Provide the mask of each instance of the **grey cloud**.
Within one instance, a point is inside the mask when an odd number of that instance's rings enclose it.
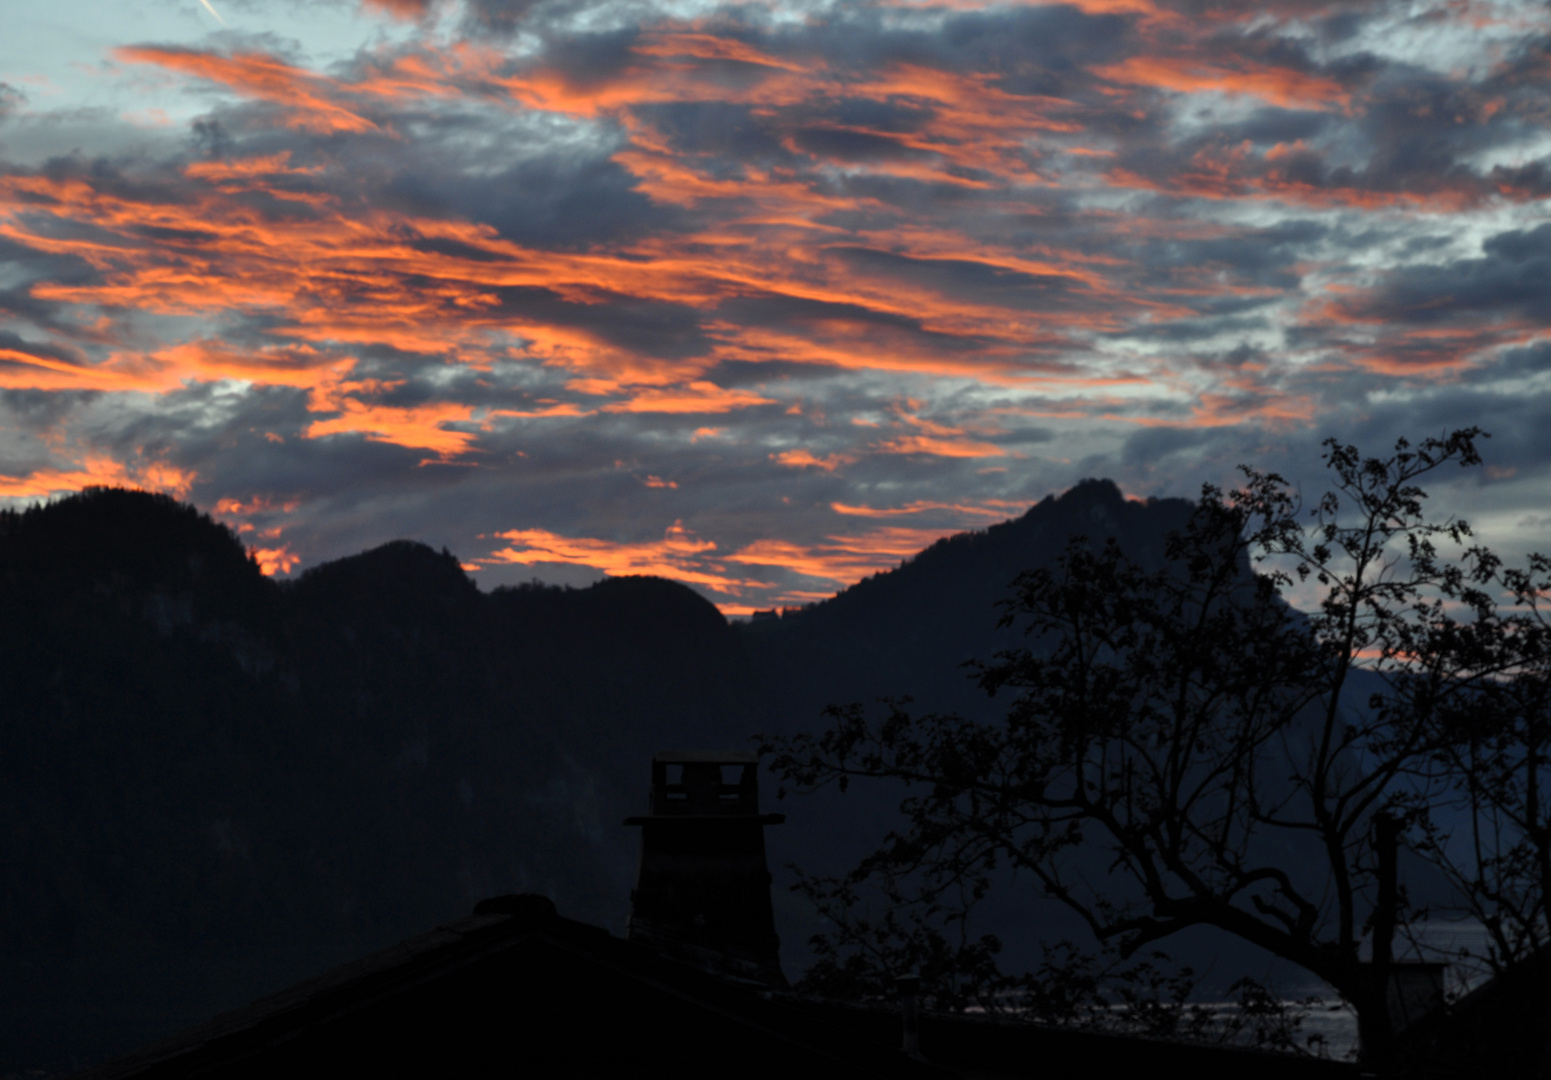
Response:
[[[1154,466],[1170,456],[1186,450],[1195,450],[1212,439],[1212,430],[1181,427],[1149,427],[1140,429],[1125,440],[1119,454],[1121,462],[1127,466]]]
[[[0,124],[4,123],[12,114],[19,110],[27,100],[27,96],[24,92],[8,83],[0,81]]]
[[[237,144],[232,135],[222,124],[218,118],[211,116],[202,116],[191,120],[189,130],[189,142],[198,156],[212,160],[217,160],[228,156]]]
[[[897,139],[878,134],[826,128],[798,128],[792,135],[800,148],[813,155],[848,161],[864,161],[927,157],[929,153],[910,146]]]
[[[944,22],[939,57],[958,59],[962,70],[990,70],[1003,73],[999,88],[1012,92],[1060,96],[1075,79],[1087,84],[1086,68],[1118,59],[1136,45],[1136,15],[1089,14],[1074,6],[1053,5],[955,15]]]
[[[98,391],[58,391],[3,389],[0,393],[0,404],[18,421],[17,428],[33,431],[39,431],[49,428],[71,412],[81,403],[91,401],[100,395]]]
[[[1497,143],[1509,134],[1482,114],[1488,109],[1487,98],[1476,88],[1432,75],[1395,71],[1376,85],[1364,108],[1361,129],[1371,149],[1363,174],[1369,185],[1382,190],[1426,189],[1452,178],[1466,178],[1474,175],[1461,160],[1464,155]]]
[[[1150,270],[1170,268],[1231,271],[1234,281],[1290,289],[1297,287],[1302,278],[1292,267],[1304,257],[1306,248],[1323,240],[1329,233],[1327,226],[1311,221],[1289,220],[1268,228],[1245,230],[1234,236],[1148,242],[1137,251],[1142,265]]]
[[[994,441],[997,445],[1007,448],[1039,445],[1051,443],[1058,438],[1057,432],[1047,427],[1027,426],[995,436]]]
[[[790,161],[793,155],[781,144],[781,128],[772,116],[756,114],[748,105],[717,102],[677,102],[666,104],[647,104],[634,107],[633,111],[666,137],[675,149],[684,153],[726,155],[738,161]]]
[[[631,49],[640,36],[640,30],[632,25],[613,30],[592,33],[569,31],[551,32],[545,36],[543,62],[545,67],[556,72],[574,85],[587,86],[605,81],[637,59]],[[506,0],[482,0],[487,8],[509,8],[521,6],[521,2],[511,3]]]
[[[879,349],[892,346],[891,338],[901,339],[915,348],[938,354],[964,354],[985,344],[977,338],[925,329],[921,320],[848,302],[828,302],[795,297],[767,295],[735,298],[719,304],[718,313],[750,326],[772,325],[803,329],[817,337],[823,337],[826,324],[851,325],[869,328],[876,338]]]
[[[43,300],[33,296],[26,286],[0,289],[0,313],[27,320],[37,326],[43,327],[52,326],[62,306],[59,302]],[[55,281],[72,277],[79,279],[87,276],[82,267],[72,266],[74,273],[53,275],[37,274]],[[46,260],[29,260],[34,274],[39,270],[37,264]],[[57,262],[69,262],[70,260],[61,259]]]
[[[1539,322],[1551,320],[1551,225],[1542,225],[1531,231],[1514,230],[1496,235],[1483,243],[1485,258],[1460,260],[1438,266],[1428,265],[1402,268],[1389,273],[1372,296],[1355,301],[1350,308],[1361,316],[1397,323],[1423,325],[1468,321],[1484,315],[1516,315]]]
[[[816,381],[844,375],[846,369],[830,364],[775,360],[760,362],[735,360],[721,362],[704,374],[706,379],[723,388],[741,388],[791,380]]]
[[[1403,243],[1405,251],[1409,254],[1420,254],[1448,246],[1454,242],[1454,238],[1446,235],[1419,235],[1407,238]]]
[[[541,4],[543,0],[467,0],[466,9],[465,32],[473,36],[489,35],[503,37],[511,35],[527,15]],[[427,0],[419,0],[423,5]]]
[[[1244,334],[1264,331],[1271,327],[1271,322],[1265,317],[1236,318],[1231,316],[1218,318],[1184,319],[1161,321],[1116,332],[1112,336],[1119,339],[1164,340],[1175,342],[1185,342],[1221,336],[1227,334]]]
[[[1506,350],[1498,354],[1494,364],[1477,369],[1482,374],[1492,376],[1514,376],[1540,374],[1551,370],[1551,343],[1541,342],[1530,346]]]
[[[1351,7],[1344,10],[1327,11],[1316,18],[1313,23],[1320,40],[1327,45],[1343,43],[1350,40],[1360,33],[1366,23],[1376,12],[1376,5],[1364,4]]]
[[[933,117],[935,111],[919,104],[900,101],[880,101],[872,99],[845,98],[830,105],[821,111],[826,119],[839,125],[866,128],[887,133],[906,134],[921,130]]]
[[[1075,87],[1093,83],[1087,67],[1120,58],[1135,47],[1135,15],[1090,15],[1070,6],[1055,5],[954,13],[936,24],[907,29],[886,10],[863,5],[838,5],[825,16],[794,28],[773,28],[761,37],[764,44],[780,55],[818,55],[836,70],[880,68],[899,63],[922,63],[968,73],[989,73],[998,89],[1011,93],[1065,96]]]
[[[635,179],[607,157],[607,149],[590,155],[557,155],[519,161],[495,172],[476,172],[468,154],[450,146],[447,154],[437,154],[418,162],[404,162],[385,187],[385,193],[418,212],[469,218],[495,226],[503,236],[521,243],[556,248],[587,246],[637,236],[673,223],[676,215],[656,205],[634,189]]]
[[[1551,223],[1541,225],[1530,231],[1516,230],[1494,235],[1483,242],[1483,252],[1487,255],[1522,264],[1539,261],[1551,258]]]
[[[834,246],[826,250],[856,270],[887,275],[928,287],[946,296],[1020,309],[1055,310],[1089,305],[1092,300],[1087,285],[1078,279],[1060,274],[1039,275],[1011,270],[974,261],[953,259],[921,259],[859,246]]]
[[[503,287],[493,290],[502,300],[502,311],[507,314],[578,329],[626,349],[646,355],[667,358],[685,358],[702,355],[709,350],[710,342],[701,325],[703,313],[691,306],[618,295],[598,294],[594,303],[583,304],[565,301],[546,288]]]
[[[1476,84],[1359,54],[1326,67],[1314,63],[1298,45],[1264,32],[1249,38],[1218,42],[1214,55],[1224,50],[1343,83],[1354,91],[1354,115],[1263,107],[1249,117],[1173,143],[1163,142],[1158,125],[1148,125],[1123,142],[1119,165],[1168,186],[1197,170],[1201,157],[1234,164],[1215,181],[1224,189],[1249,191],[1264,181],[1299,184],[1318,190],[1345,189],[1382,193],[1443,194],[1482,199],[1512,188],[1529,197],[1549,189],[1544,162],[1495,167],[1484,174],[1470,163],[1474,155],[1524,138],[1527,112],[1537,107],[1524,79],[1495,74]],[[1237,157],[1235,152],[1245,140],[1262,149],[1304,141],[1306,146],[1271,159]]]
[[[1230,123],[1217,125],[1213,136],[1229,143],[1237,143],[1246,140],[1259,144],[1291,144],[1301,140],[1312,140],[1339,124],[1339,120],[1322,111],[1262,106],[1248,116]]]
[[[816,185],[822,190],[860,200],[872,200],[897,210],[906,217],[935,211],[939,213],[955,205],[969,207],[990,201],[993,196],[988,192],[974,191],[952,182],[865,172],[830,179]],[[944,170],[958,175],[956,170]]]
[[[11,330],[0,328],[0,349],[10,349],[75,365],[80,365],[83,361],[75,349],[45,342],[31,341],[25,339]],[[0,365],[13,366],[13,362],[0,357]]]

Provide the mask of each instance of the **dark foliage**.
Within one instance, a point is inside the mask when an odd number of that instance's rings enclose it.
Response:
[[[1123,959],[1183,930],[1204,925],[1243,938],[1318,975],[1356,1007],[1369,1050],[1389,1045],[1386,969],[1359,960],[1358,946],[1375,905],[1374,821],[1381,812],[1417,827],[1438,792],[1461,787],[1460,773],[1437,767],[1462,738],[1455,714],[1494,699],[1531,657],[1525,623],[1502,615],[1498,559],[1482,547],[1465,547],[1467,524],[1428,516],[1419,479],[1448,464],[1479,465],[1474,428],[1373,459],[1332,440],[1325,445],[1334,489],[1304,509],[1280,477],[1245,468],[1245,487],[1226,494],[1208,485],[1184,526],[1169,536],[1160,565],[1146,566],[1114,543],[1074,537],[1055,563],[1026,570],[1006,608],[1030,642],[979,668],[982,688],[1013,693],[1004,715],[989,719],[889,705],[880,716],[858,705],[831,709],[832,726],[822,734],[765,739],[776,770],[801,791],[866,778],[903,782],[911,791],[900,806],[906,824],[848,874],[801,882],[834,927],[819,943],[832,975],[853,980],[898,964],[936,965],[947,1005],[1003,994],[1014,984],[995,970],[995,940],[969,935],[969,916],[1006,865],[1072,911]],[[1281,592],[1299,582],[1318,587],[1319,607],[1305,617],[1283,602]],[[885,915],[868,919],[863,887],[874,889]],[[1351,701],[1360,670],[1373,690],[1367,703]],[[1440,554],[1440,540],[1459,545],[1457,556]]]

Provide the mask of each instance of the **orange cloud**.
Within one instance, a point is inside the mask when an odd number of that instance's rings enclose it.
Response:
[[[532,565],[550,563],[590,567],[612,576],[651,575],[703,586],[717,592],[738,596],[744,589],[769,587],[763,582],[730,576],[715,558],[716,543],[701,540],[677,521],[659,541],[639,543],[616,542],[592,538],[569,538],[541,529],[513,530],[495,534],[511,544],[476,562],[487,565],[500,564]]]
[[[379,11],[395,18],[408,21],[423,16],[431,6],[431,0],[362,0],[362,7],[369,11]]]
[[[835,512],[842,515],[875,518],[906,516],[937,511],[950,511],[956,514],[1004,519],[1009,516],[1009,511],[1023,508],[1025,504],[1015,501],[996,499],[987,499],[980,505],[919,500],[898,508],[877,508],[833,502],[829,507]]]
[[[871,574],[890,569],[942,537],[959,531],[952,529],[922,529],[899,527],[885,527],[865,533],[851,536],[830,536],[824,543],[805,545],[778,539],[759,540],[726,557],[732,562],[782,568],[807,577],[831,581],[845,587]]]
[[[804,545],[777,539],[760,540],[723,557],[714,542],[702,540],[677,521],[658,542],[618,542],[592,538],[565,537],[543,529],[510,530],[496,535],[510,544],[475,562],[482,565],[554,563],[589,567],[613,576],[644,574],[664,577],[705,588],[723,596],[736,598],[758,593],[766,609],[772,604],[808,602],[828,595],[810,590],[781,590],[775,585],[734,572],[727,564],[770,567],[845,586],[878,571],[889,569],[938,539],[958,530],[886,527],[853,536],[831,536],[820,544]],[[747,614],[761,604],[750,601],[721,603],[724,614]]]
[[[313,353],[269,348],[244,352],[209,341],[170,346],[154,354],[155,388],[173,388],[183,379],[229,378],[309,388],[327,382],[332,346],[379,345],[482,364],[489,332],[521,334],[530,358],[579,372],[625,398],[605,407],[616,412],[726,412],[771,402],[753,391],[722,389],[670,364],[647,362],[576,327],[551,325],[516,313],[485,314],[498,304],[493,289],[542,287],[575,304],[619,295],[710,308],[726,297],[755,291],[921,319],[925,330],[976,335],[994,343],[970,356],[927,351],[904,332],[880,343],[878,324],[830,318],[784,329],[716,325],[718,358],[793,358],[850,367],[1017,379],[1031,347],[1065,316],[1031,318],[954,299],[892,279],[865,281],[838,265],[811,279],[822,249],[806,249],[790,229],[832,232],[813,217],[860,205],[856,199],[822,196],[805,184],[752,176],[744,186],[759,202],[746,219],[751,232],[645,239],[633,251],[542,253],[505,240],[485,225],[405,217],[386,210],[347,210],[325,195],[308,217],[273,216],[229,199],[226,186],[238,182],[279,195],[270,180],[291,168],[283,155],[188,167],[187,176],[212,186],[183,202],[140,203],[79,180],[20,176],[0,179],[0,234],[39,250],[83,258],[100,270],[105,283],[37,286],[33,293],[43,299],[190,316],[249,311],[282,317],[270,334],[292,337]],[[1030,273],[1065,274],[1092,290],[1104,286],[1103,277],[1059,263],[981,254],[924,227],[895,231],[888,242],[921,258],[973,259]],[[39,216],[39,205],[59,221],[89,222],[112,243],[30,226],[6,210]],[[145,241],[147,227],[199,239]],[[412,241],[419,236],[471,254],[438,252]],[[930,91],[922,75],[896,72],[891,77]],[[578,415],[577,405],[547,405],[551,415]],[[785,232],[768,229],[774,217],[786,221]],[[974,88],[949,82],[969,100]]]
[[[289,574],[301,560],[300,556],[291,551],[288,545],[282,545],[277,548],[251,548],[250,553],[258,563],[261,572],[268,576],[279,574]]]
[[[133,467],[101,455],[89,455],[75,468],[43,467],[23,476],[0,474],[0,498],[44,498],[97,486],[115,486],[155,491],[181,498],[187,495],[197,477],[196,473],[161,462],[145,462]]]
[[[673,57],[687,57],[705,60],[727,60],[759,66],[798,72],[808,70],[804,65],[776,58],[742,41],[701,33],[678,33],[657,32],[644,35],[632,47],[632,51],[642,56]]]
[[[1091,68],[1095,75],[1120,83],[1185,92],[1214,91],[1226,94],[1251,96],[1287,108],[1330,108],[1348,106],[1351,97],[1341,85],[1333,80],[1275,66],[1247,66],[1243,68],[1225,68],[1211,62],[1182,58],[1136,56],[1119,63]]]
[[[114,360],[98,365],[79,365],[6,347],[0,347],[0,388],[12,389],[47,390],[154,391],[167,388],[164,380],[131,371],[119,370]]]
[[[770,458],[779,464],[795,468],[817,468],[832,473],[843,465],[854,463],[857,459],[854,455],[838,453],[830,454],[820,458],[804,448],[771,454]]]
[[[277,504],[267,497],[255,496],[246,503],[229,497],[219,499],[212,513],[219,515],[227,515],[246,516],[277,511],[288,514],[300,506],[300,500],[292,500]]]
[[[624,401],[612,403],[601,408],[606,412],[651,413],[721,413],[759,405],[775,404],[774,400],[750,391],[723,388],[707,381],[693,380],[681,386],[670,388],[649,388],[627,391],[632,395]]]
[[[184,174],[192,178],[215,182],[235,180],[251,180],[261,177],[317,175],[323,171],[321,167],[295,168],[289,165],[291,151],[285,151],[272,155],[233,159],[195,162],[184,167]]]
[[[1007,452],[994,444],[967,439],[945,438],[929,435],[904,435],[876,445],[874,449],[881,452],[897,454],[921,454],[945,457],[972,458],[1002,456]]]
[[[374,131],[378,125],[331,99],[341,88],[334,81],[282,62],[266,54],[241,52],[228,56],[188,50],[145,46],[116,48],[112,54],[125,62],[150,64],[228,86],[241,95],[271,102],[285,108],[290,126],[319,133]]]
[[[1078,160],[1115,151],[1072,145],[1123,138],[1088,129],[1093,101],[1009,92],[1016,80],[913,63],[836,70],[818,53],[782,52],[717,32],[714,24],[663,24],[636,37],[626,64],[587,80],[489,45],[393,46],[357,58],[349,75],[326,76],[255,51],[227,55],[159,47],[121,49],[119,59],[211,81],[274,106],[269,121],[336,136],[375,132],[386,107],[419,95],[458,95],[473,108],[547,111],[606,124],[622,145],[611,160],[634,176],[634,195],[695,212],[701,228],[646,230],[624,241],[554,250],[517,242],[487,224],[413,213],[388,200],[362,201],[323,139],[305,168],[284,152],[189,164],[160,176],[155,193],[65,170],[0,175],[0,238],[35,251],[81,261],[95,272],[30,285],[31,295],[81,314],[69,361],[34,355],[24,346],[0,350],[0,388],[161,394],[220,380],[308,392],[307,439],[349,433],[430,453],[429,462],[473,457],[496,422],[609,414],[722,415],[779,403],[759,391],[719,387],[705,376],[719,364],[781,362],[1035,389],[1072,382],[1081,394],[1120,381],[1155,385],[1176,403],[1166,418],[1119,394],[1048,400],[1041,414],[1140,424],[1227,424],[1252,416],[1274,423],[1308,423],[1311,400],[1215,372],[1206,386],[1184,385],[1148,357],[1126,375],[1092,374],[1091,337],[1198,312],[1200,296],[1275,295],[1282,286],[1233,284],[1214,267],[1169,269],[1165,285],[1120,244],[1106,253],[1080,251],[1082,229],[1042,229],[1031,188],[1061,184],[1068,168],[1095,182],[1216,198],[1452,211],[1485,197],[1463,182],[1429,194],[1323,189],[1297,179],[1307,146],[1209,145],[1173,174],[1147,178]],[[1294,107],[1351,108],[1348,92],[1328,78],[1216,54],[1203,61],[1146,55],[1093,70],[1122,86],[1239,94]],[[526,409],[476,408],[452,401],[402,407],[357,359],[396,351],[480,380],[500,402],[503,362],[546,380]],[[855,452],[780,451],[768,461],[833,473],[866,453],[1014,459],[989,428],[952,428],[899,412]],[[780,162],[691,149],[642,104],[709,101],[749,107],[789,152]],[[1340,347],[1345,366],[1396,375],[1456,367],[1488,338],[1424,339],[1385,329],[1384,340]],[[605,324],[619,304],[690,312],[708,345],[688,359],[646,355]],[[1207,217],[1151,218],[1089,208],[1082,220],[1121,239],[1189,240],[1238,232]],[[912,117],[897,129],[838,121],[837,101],[878,102]],[[836,514],[879,519],[931,511],[988,517],[991,510],[924,502],[880,510],[834,503]],[[905,178],[944,196],[905,216],[886,189]],[[1164,17],[1148,0],[1081,0],[1080,8]],[[1317,321],[1365,319],[1357,307],[1307,308]],[[365,0],[402,17],[426,10],[419,0]],[[225,343],[210,328],[246,322],[263,330]],[[153,315],[173,338],[149,348],[140,332]],[[890,148],[890,153],[848,158],[848,138]],[[1011,287],[973,291],[973,281],[1025,282],[1035,302]],[[772,315],[739,322],[743,304],[767,304]],[[832,144],[795,133],[827,122]],[[412,378],[413,358],[385,378]],[[511,299],[543,290],[544,305]],[[1131,89],[1104,88],[1120,102]]]
[[[255,383],[260,385],[314,388],[337,384],[342,373],[353,367],[355,360],[305,344],[264,347],[240,350],[214,340],[200,339],[165,348],[151,355],[154,360],[170,369],[180,377],[204,381],[231,380]]]
[[[409,407],[397,407],[368,404],[354,398],[340,396],[316,409],[341,409],[341,416],[313,421],[302,433],[305,438],[314,439],[337,434],[361,434],[371,441],[431,451],[443,458],[451,458],[469,451],[478,433],[447,429],[443,424],[470,421],[473,410],[471,406],[446,403]]]

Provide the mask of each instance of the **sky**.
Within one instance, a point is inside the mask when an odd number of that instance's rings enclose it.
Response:
[[[731,615],[819,600],[953,532],[992,525],[1087,477],[1112,477],[1130,497],[1190,495],[1251,463],[1322,491],[1321,441],[1332,436],[1370,453],[1474,424],[1488,431],[1485,468],[1450,472],[1428,485],[1439,513],[1463,517],[1509,557],[1551,546],[1551,6],[1525,0],[1079,0],[1072,2],[509,0],[61,0],[9,10],[0,44],[0,502],[19,506],[95,484],[134,484],[188,500],[239,531],[267,573],[285,575],[401,537],[452,549],[484,588],[534,579],[582,585],[606,574],[655,573],[689,583]]]

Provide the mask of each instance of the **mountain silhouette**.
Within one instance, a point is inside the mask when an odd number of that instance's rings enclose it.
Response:
[[[749,623],[744,629],[745,638],[772,685],[783,691],[780,701],[783,719],[802,728],[829,702],[908,696],[925,709],[954,709],[980,715],[993,707],[962,666],[969,660],[987,660],[1021,640],[1017,628],[1000,628],[1001,606],[1021,571],[1053,561],[1075,534],[1099,543],[1113,536],[1132,557],[1150,568],[1161,564],[1166,534],[1184,526],[1193,506],[1184,499],[1127,500],[1110,480],[1086,480],[1059,496],[1051,495],[1014,520],[943,538],[892,570],[871,576],[826,600],[776,618]]]
[[[99,488],[0,518],[0,866],[0,1075],[39,1064],[55,1069],[103,1058],[461,914],[486,895],[545,892],[571,917],[623,931],[638,839],[619,822],[642,809],[651,754],[667,748],[748,748],[753,733],[817,729],[825,704],[911,694],[924,707],[995,713],[962,664],[1018,643],[1017,629],[998,628],[1000,602],[1019,572],[1054,558],[1073,534],[1115,538],[1140,562],[1154,563],[1191,508],[1183,499],[1128,501],[1110,481],[1088,481],[1004,524],[943,539],[896,568],[783,617],[733,625],[689,587],[653,577],[610,578],[584,590],[533,585],[480,592],[450,553],[403,540],[318,566],[287,582],[265,578],[231,530],[163,495]],[[841,800],[826,793],[786,805],[790,824],[771,831],[771,862],[839,869],[887,831],[897,793],[882,787]],[[814,919],[778,869],[774,896],[786,963],[798,968]],[[1035,935],[1039,908],[1006,908],[1010,939]]]

